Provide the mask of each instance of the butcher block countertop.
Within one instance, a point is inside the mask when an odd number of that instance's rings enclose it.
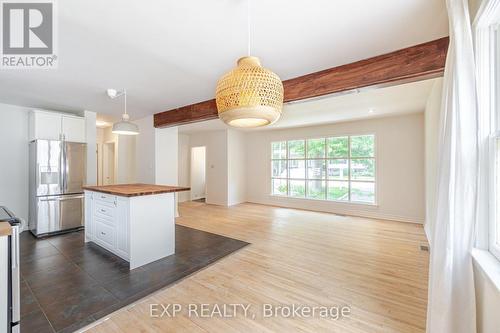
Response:
[[[113,195],[129,197],[151,195],[184,191],[188,191],[191,189],[188,187],[168,186],[148,184],[120,184],[118,185],[89,186],[83,186],[83,189],[86,190],[104,193]]]
[[[7,236],[11,235],[12,231],[12,229],[11,225],[7,222],[0,222],[0,236]]]

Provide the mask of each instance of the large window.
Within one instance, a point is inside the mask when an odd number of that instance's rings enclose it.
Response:
[[[491,137],[492,137],[490,150],[493,158],[494,158],[493,173],[495,179],[490,183],[494,184],[494,193],[492,194],[494,202],[495,211],[490,215],[492,215],[489,228],[490,251],[500,260],[500,59],[500,30],[497,24],[491,33],[494,35],[494,45],[493,68],[495,68],[491,87],[492,92],[491,119],[493,124]]]
[[[486,5],[482,6],[474,25],[478,75],[478,92],[480,147],[480,170],[489,171],[480,173],[479,192],[480,197],[479,204],[478,236],[476,246],[483,249],[487,249],[500,260],[500,31],[499,27],[500,19],[500,13],[496,10],[500,1],[496,0],[488,0]],[[485,200],[485,189],[483,184],[488,184],[488,189],[489,200]]]
[[[375,184],[376,180],[375,165],[375,135],[357,135],[355,136],[347,136],[271,142],[272,195],[276,195],[311,199],[375,204]]]
[[[494,147],[495,161],[495,165],[494,170],[496,178],[493,183],[495,187],[495,193],[494,195],[496,204],[495,202],[494,206],[496,211],[492,215],[494,216],[491,221],[490,226],[490,250],[500,261],[500,135],[497,133],[494,137],[493,143]]]

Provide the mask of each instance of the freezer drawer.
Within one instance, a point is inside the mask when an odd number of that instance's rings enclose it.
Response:
[[[45,234],[83,227],[84,222],[83,215],[84,203],[84,194],[78,194],[76,195],[68,195],[37,198],[37,218],[36,229],[31,231],[37,236]]]

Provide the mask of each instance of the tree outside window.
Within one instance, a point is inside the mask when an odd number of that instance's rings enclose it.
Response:
[[[356,135],[354,136],[345,136],[271,142],[272,194],[275,195],[322,200],[367,203],[375,204],[376,165],[375,154],[375,135]]]

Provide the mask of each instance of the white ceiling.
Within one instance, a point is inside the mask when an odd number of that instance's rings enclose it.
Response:
[[[383,117],[394,115],[423,112],[434,83],[442,78],[433,79],[378,89],[373,89],[351,94],[332,96],[284,105],[282,117],[273,125],[251,130],[266,130],[308,126],[324,124],[370,118]],[[203,131],[219,130],[228,128],[220,119],[179,126],[179,132],[187,134]]]
[[[103,92],[108,88],[127,88],[130,116],[135,119],[161,111],[213,98],[217,78],[234,66],[236,59],[245,54],[247,42],[246,23],[246,0],[194,0],[172,1],[161,0],[135,1],[113,0],[73,0],[58,1],[59,49],[59,68],[55,70],[0,70],[0,102],[49,109],[68,111],[90,110],[116,116],[122,112],[122,101],[110,101]],[[385,53],[448,35],[445,0],[391,0],[377,1],[355,0],[346,1],[334,0],[250,0],[252,21],[252,54],[259,56],[265,66],[276,72],[282,79],[286,79]]]

